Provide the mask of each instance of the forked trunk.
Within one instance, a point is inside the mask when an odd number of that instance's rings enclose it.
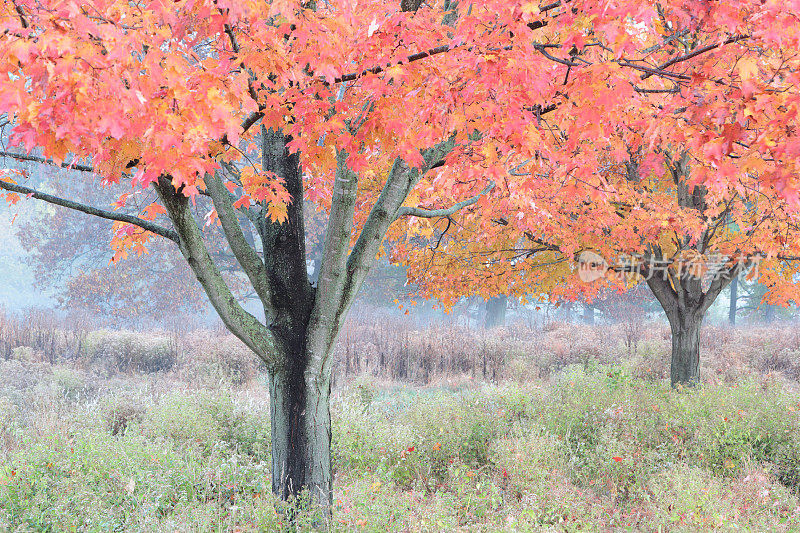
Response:
[[[670,318],[670,323],[672,335],[672,349],[670,378],[672,386],[692,386],[698,384],[700,379],[699,370],[700,331],[703,317],[698,311],[691,311]]]
[[[704,316],[713,301],[727,284],[728,280],[721,278],[713,281],[709,289],[703,293],[699,278],[684,279],[674,283],[679,292],[674,289],[671,283],[662,278],[652,277],[646,281],[664,310],[671,327],[671,366],[670,375],[672,387],[683,386],[693,386],[700,383],[699,365],[700,331]]]

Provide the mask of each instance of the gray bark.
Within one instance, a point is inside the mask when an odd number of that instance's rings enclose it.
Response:
[[[690,386],[699,383],[699,350],[700,328],[705,311],[700,304],[697,292],[692,293],[678,283],[678,292],[671,286],[669,281],[656,277],[652,277],[646,282],[666,313],[671,329],[671,364],[670,377],[672,386]]]
[[[672,334],[671,366],[670,373],[671,383],[673,387],[680,385],[685,386],[693,386],[700,382],[699,360],[700,332],[703,316],[696,309],[680,315],[670,322]]]
[[[648,285],[664,310],[670,324],[672,341],[670,378],[672,387],[697,385],[700,379],[699,364],[700,331],[703,319],[707,311],[722,291],[740,271],[745,265],[733,265],[719,273],[704,292],[700,279],[690,276],[680,277],[673,275],[670,270],[664,277],[651,273],[647,280]],[[661,256],[657,250],[653,257],[660,260]]]
[[[158,194],[174,226],[179,239],[180,250],[226,327],[260,357],[264,360],[269,367],[275,363],[274,355],[278,352],[276,340],[271,332],[252,315],[242,308],[237,301],[210,255],[202,237],[202,233],[191,211],[188,198],[176,191],[168,178],[162,176],[156,186]]]
[[[730,285],[730,295],[729,310],[728,317],[730,325],[736,325],[736,319],[738,300],[738,278],[733,278]]]
[[[305,490],[314,502],[326,508],[332,504],[332,484],[330,451],[331,441],[331,424],[329,400],[330,392],[329,381],[326,387],[309,387],[302,371],[274,372],[270,377],[270,407],[272,442],[272,491],[284,500],[297,496]]]
[[[489,298],[486,303],[486,314],[484,326],[486,330],[502,326],[505,324],[506,311],[508,298],[504,295]]]

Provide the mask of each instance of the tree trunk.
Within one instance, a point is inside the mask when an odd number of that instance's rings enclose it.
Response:
[[[584,322],[590,325],[595,325],[595,308],[586,304],[583,317],[584,318]]]
[[[734,277],[731,282],[730,287],[729,319],[729,325],[735,325],[736,321],[736,316],[738,300],[738,278]]]
[[[321,383],[309,378],[304,371],[306,365],[301,362],[293,368],[273,373],[269,379],[272,450],[272,491],[283,500],[289,500],[300,495],[305,490],[311,502],[329,511],[332,500],[332,483],[330,453],[331,439],[331,421],[329,405],[330,389],[330,380],[326,379]]]
[[[672,335],[671,378],[671,383],[674,388],[679,385],[686,386],[692,386],[698,384],[700,379],[699,372],[699,359],[700,331],[703,317],[699,310],[693,310],[670,317],[670,322]]]
[[[771,323],[775,320],[776,312],[776,305],[766,304],[765,307],[764,321],[767,323]]]
[[[505,319],[508,299],[506,295],[501,295],[487,299],[486,306],[485,329],[491,329],[495,327],[503,326],[505,323]]]
[[[700,383],[699,364],[700,330],[705,313],[729,282],[733,275],[738,275],[738,267],[732,267],[729,271],[714,279],[706,292],[702,292],[699,278],[682,279],[672,283],[663,278],[652,276],[646,281],[664,310],[670,324],[672,345],[670,378],[672,386],[693,386]]]

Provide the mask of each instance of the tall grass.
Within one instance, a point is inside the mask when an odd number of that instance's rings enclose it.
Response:
[[[593,326],[552,322],[542,329],[514,326],[484,332],[450,325],[422,327],[383,320],[348,322],[336,351],[338,381],[333,393],[334,531],[466,531],[621,530],[674,531],[719,530],[800,531],[800,398],[796,381],[800,364],[800,335],[789,327],[738,329],[705,327],[701,341],[703,386],[691,391],[672,391],[668,384],[669,330],[653,323],[639,330],[635,348],[625,325]],[[90,331],[61,322],[0,316],[0,347],[13,346],[8,355],[0,351],[0,531],[272,531],[309,529],[315,511],[302,502],[280,503],[270,495],[270,427],[268,393],[262,367],[239,341],[221,331],[167,332]]]
[[[672,391],[667,384],[633,376],[620,366],[574,364],[563,369],[547,381],[434,387],[387,384],[365,377],[334,392],[333,454],[335,477],[335,506],[330,527],[335,531],[435,531],[644,530],[685,531],[721,529],[792,531],[800,527],[800,397],[773,382],[747,378],[734,386],[712,383],[690,392]],[[187,391],[184,383],[156,374],[101,382],[91,397],[73,398],[60,395],[55,375],[24,386],[6,386],[1,395],[0,437],[5,444],[0,469],[0,529],[26,531],[66,530],[101,531],[277,531],[289,529],[289,507],[270,496],[269,397],[261,380],[231,391],[202,388]],[[124,431],[113,431],[113,417],[123,406],[136,406]],[[300,507],[295,529],[309,530],[312,509]]]

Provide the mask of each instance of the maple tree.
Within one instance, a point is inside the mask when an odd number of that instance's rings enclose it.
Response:
[[[154,190],[159,199],[142,210],[105,209],[33,190],[9,172],[0,181],[12,204],[25,195],[118,222],[112,245],[118,254],[143,250],[157,236],[175,242],[226,326],[264,360],[269,370],[273,449],[272,490],[286,498],[306,488],[318,503],[331,504],[329,392],[332,348],[349,307],[388,237],[394,258],[404,257],[409,246],[429,241],[460,211],[483,243],[516,243],[492,219],[537,236],[555,229],[542,210],[549,205],[554,219],[570,218],[583,201],[607,210],[604,166],[630,159],[629,150],[642,150],[643,169],[655,168],[651,147],[683,146],[703,154],[691,177],[724,189],[739,175],[756,172],[760,183],[772,184],[780,200],[792,202],[795,194],[794,132],[786,127],[793,112],[792,68],[797,40],[795,11],[785,3],[623,2],[570,1],[545,4],[492,0],[479,5],[442,1],[403,0],[398,7],[384,2],[212,1],[63,1],[3,0],[0,109],[13,125],[12,142],[43,161],[101,175],[105,185]],[[221,224],[228,246],[266,309],[264,324],[240,307],[208,249],[203,232],[207,222]],[[306,271],[303,197],[328,211],[319,278],[312,286]],[[516,268],[502,279],[484,283],[480,291],[489,298],[517,276]],[[558,251],[568,257],[582,245],[562,231]],[[246,228],[259,237],[248,243]]]
[[[797,271],[798,154],[797,121],[799,63],[795,51],[786,45],[798,42],[798,16],[774,2],[740,3],[731,6],[657,3],[652,20],[633,17],[616,28],[637,42],[636,52],[625,52],[590,33],[569,54],[551,58],[562,80],[534,130],[528,125],[525,133],[540,140],[534,153],[500,152],[511,171],[487,212],[466,213],[431,222],[421,221],[429,241],[428,248],[410,248],[399,259],[409,262],[411,278],[422,285],[425,296],[438,296],[448,305],[467,292],[486,298],[498,293],[552,299],[591,298],[610,283],[587,284],[579,279],[576,261],[581,251],[595,251],[610,261],[611,273],[634,272],[639,276],[616,276],[611,284],[621,291],[644,279],[668,316],[672,331],[672,385],[694,383],[699,379],[699,330],[707,309],[733,278],[757,265],[759,279],[769,287],[764,302],[783,304],[799,301],[794,275]],[[619,264],[627,255],[630,265]]]
[[[80,310],[104,321],[109,319],[118,324],[140,324],[145,317],[161,321],[167,313],[177,316],[201,312],[207,306],[202,291],[193,278],[188,266],[169,241],[154,241],[148,247],[148,253],[133,254],[126,260],[108,261],[114,253],[108,246],[108,240],[113,235],[112,222],[96,217],[88,218],[81,213],[51,207],[30,212],[26,217],[15,220],[17,239],[29,255],[26,259],[38,287],[51,289],[58,306],[64,309]],[[57,196],[90,197],[97,201],[113,203],[116,199],[112,190],[97,191],[92,183],[63,179],[49,175],[47,184]],[[229,266],[219,249],[216,254],[225,269]],[[235,287],[242,284],[230,275],[227,282]],[[64,185],[76,185],[83,190],[66,189]],[[220,245],[219,239],[213,239],[212,247]]]
[[[689,151],[677,155],[656,150],[663,163],[644,175],[640,159],[605,167],[601,185],[585,188],[587,197],[599,188],[603,197],[594,201],[564,201],[564,197],[526,197],[526,201],[536,201],[536,209],[518,210],[520,224],[496,215],[463,214],[451,235],[443,231],[435,239],[437,245],[409,252],[410,278],[420,283],[426,296],[438,296],[448,304],[463,293],[487,294],[502,292],[523,297],[558,299],[594,298],[611,289],[622,291],[638,288],[643,280],[664,309],[672,330],[671,380],[673,385],[699,382],[700,330],[705,313],[724,289],[736,278],[746,273],[748,279],[757,279],[767,288],[760,297],[766,307],[800,303],[800,284],[797,278],[800,262],[800,216],[777,187],[760,181],[757,175],[744,175],[722,188],[692,182]],[[588,251],[597,267],[588,273],[580,267],[589,265],[582,253]],[[497,237],[489,241],[474,226],[482,224]]]
[[[773,187],[761,185],[756,177],[738,179],[737,187],[712,193],[705,185],[688,186],[688,170],[684,159],[673,164],[668,171],[646,177],[628,172],[636,165],[631,165],[616,177],[606,175],[602,201],[565,204],[556,198],[540,198],[534,211],[525,212],[526,226],[515,225],[507,218],[488,215],[485,230],[495,232],[497,239],[485,241],[485,234],[474,227],[483,221],[476,214],[459,217],[451,226],[458,229],[436,236],[436,247],[412,249],[404,260],[410,264],[409,278],[421,285],[424,296],[437,296],[450,306],[461,294],[487,295],[500,292],[520,297],[555,300],[592,299],[609,289],[625,291],[645,282],[664,310],[672,328],[672,382],[684,384],[699,380],[699,333],[704,315],[728,284],[741,275],[761,281],[768,289],[763,294],[764,305],[787,305],[800,303],[800,287],[796,276],[800,259],[798,216]],[[583,251],[591,251],[601,269],[592,279],[582,278],[581,263]],[[535,217],[534,231],[527,224]]]
[[[518,222],[494,213],[483,217],[478,213],[461,215],[450,234],[443,232],[435,238],[436,246],[414,249],[405,259],[411,265],[410,278],[420,284],[425,296],[437,296],[449,305],[461,294],[489,294],[501,292],[522,297],[558,300],[593,299],[611,290],[624,291],[636,288],[644,281],[663,309],[672,329],[671,381],[674,385],[695,383],[699,380],[700,330],[704,316],[719,295],[739,275],[758,280],[767,288],[762,295],[765,306],[800,303],[800,284],[797,279],[800,257],[800,216],[775,187],[760,181],[757,175],[741,176],[724,188],[691,183],[690,153],[673,154],[660,150],[661,165],[644,175],[640,159],[605,167],[601,186],[583,184],[587,196],[565,197],[526,196],[526,201],[536,202],[536,209],[517,208]],[[597,264],[596,272],[580,271],[587,264],[583,252],[591,252],[589,259]],[[603,197],[593,201],[579,200],[597,192],[599,187]],[[478,226],[495,233],[495,238],[488,240]]]

